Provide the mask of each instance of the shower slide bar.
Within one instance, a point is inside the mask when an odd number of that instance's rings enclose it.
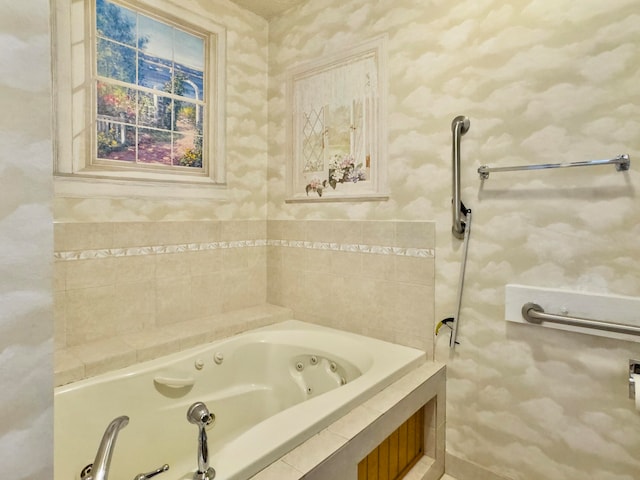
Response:
[[[575,162],[571,163],[539,164],[519,166],[495,167],[489,167],[485,165],[478,168],[478,173],[481,179],[488,179],[491,172],[519,171],[524,170],[535,170],[561,168],[576,167],[590,166],[607,165],[611,164],[615,165],[617,171],[627,171],[630,167],[630,157],[626,154],[622,154],[611,159],[607,159]]]
[[[636,326],[615,323],[569,316],[549,313],[545,313],[543,308],[537,304],[530,302],[522,305],[522,316],[526,321],[531,323],[540,324],[544,322],[548,322],[600,330],[609,332],[636,335],[640,336],[640,327]]]

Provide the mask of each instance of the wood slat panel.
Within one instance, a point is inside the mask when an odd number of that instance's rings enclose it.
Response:
[[[399,464],[402,470],[407,464],[409,459],[408,458],[407,446],[408,442],[407,435],[407,421],[400,426],[398,430],[399,434]]]
[[[417,453],[416,440],[415,433],[416,435],[416,420],[417,414],[409,418],[407,422],[407,457],[409,461],[413,459]]]
[[[367,458],[368,469],[368,473],[367,480],[378,480],[379,478],[378,472],[379,472],[378,456],[379,446],[369,454]]]
[[[364,458],[358,465],[358,480],[367,480],[368,476],[368,469],[367,458]]]
[[[399,462],[399,440],[398,429],[391,434],[389,438],[389,475],[391,479],[395,479],[399,473],[401,469]]]
[[[378,470],[378,474],[379,480],[391,480],[389,476],[389,437],[382,442],[378,448],[378,464],[379,466]]]
[[[424,409],[422,407],[358,464],[358,480],[398,480],[404,477],[423,455],[424,429]]]

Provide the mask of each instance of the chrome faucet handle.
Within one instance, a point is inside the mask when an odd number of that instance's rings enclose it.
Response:
[[[147,473],[141,473],[134,477],[134,480],[146,480],[153,477],[166,471],[170,468],[168,464],[164,464],[164,465],[157,469],[151,472]]]

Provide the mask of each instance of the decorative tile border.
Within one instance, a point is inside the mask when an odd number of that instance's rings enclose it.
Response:
[[[223,249],[267,246],[267,240],[240,240],[238,241],[227,241],[204,243],[196,243],[169,245],[153,246],[144,246],[120,248],[73,251],[54,252],[54,258],[57,260],[67,261],[104,258],[149,255],[181,253]]]
[[[262,240],[249,240],[227,241],[204,243],[195,243],[157,246],[146,246],[119,248],[72,251],[64,251],[54,252],[54,259],[60,261],[68,261],[122,257],[180,253],[222,249],[273,246],[359,253],[427,258],[435,258],[435,249],[409,248],[359,244],[343,244],[337,243],[260,239]]]
[[[401,256],[433,258],[436,255],[434,249],[429,249],[409,248],[386,246],[359,244],[346,244],[323,242],[295,241],[280,240],[267,240],[268,246],[279,246],[320,250],[342,251],[346,252]]]

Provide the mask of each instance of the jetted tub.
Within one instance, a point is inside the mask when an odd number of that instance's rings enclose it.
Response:
[[[197,469],[197,449],[198,427],[188,422],[186,416],[189,406],[198,401],[204,402],[216,419],[208,428],[210,464],[216,471],[216,480],[242,480],[247,479],[424,361],[423,351],[341,331],[290,320],[233,337],[61,387],[55,389],[54,438],[54,480],[79,480],[81,470],[93,461],[105,428],[116,416],[130,416],[129,424],[118,434],[109,475],[110,480],[126,480],[169,464],[171,469],[154,478],[160,480],[190,480]]]

